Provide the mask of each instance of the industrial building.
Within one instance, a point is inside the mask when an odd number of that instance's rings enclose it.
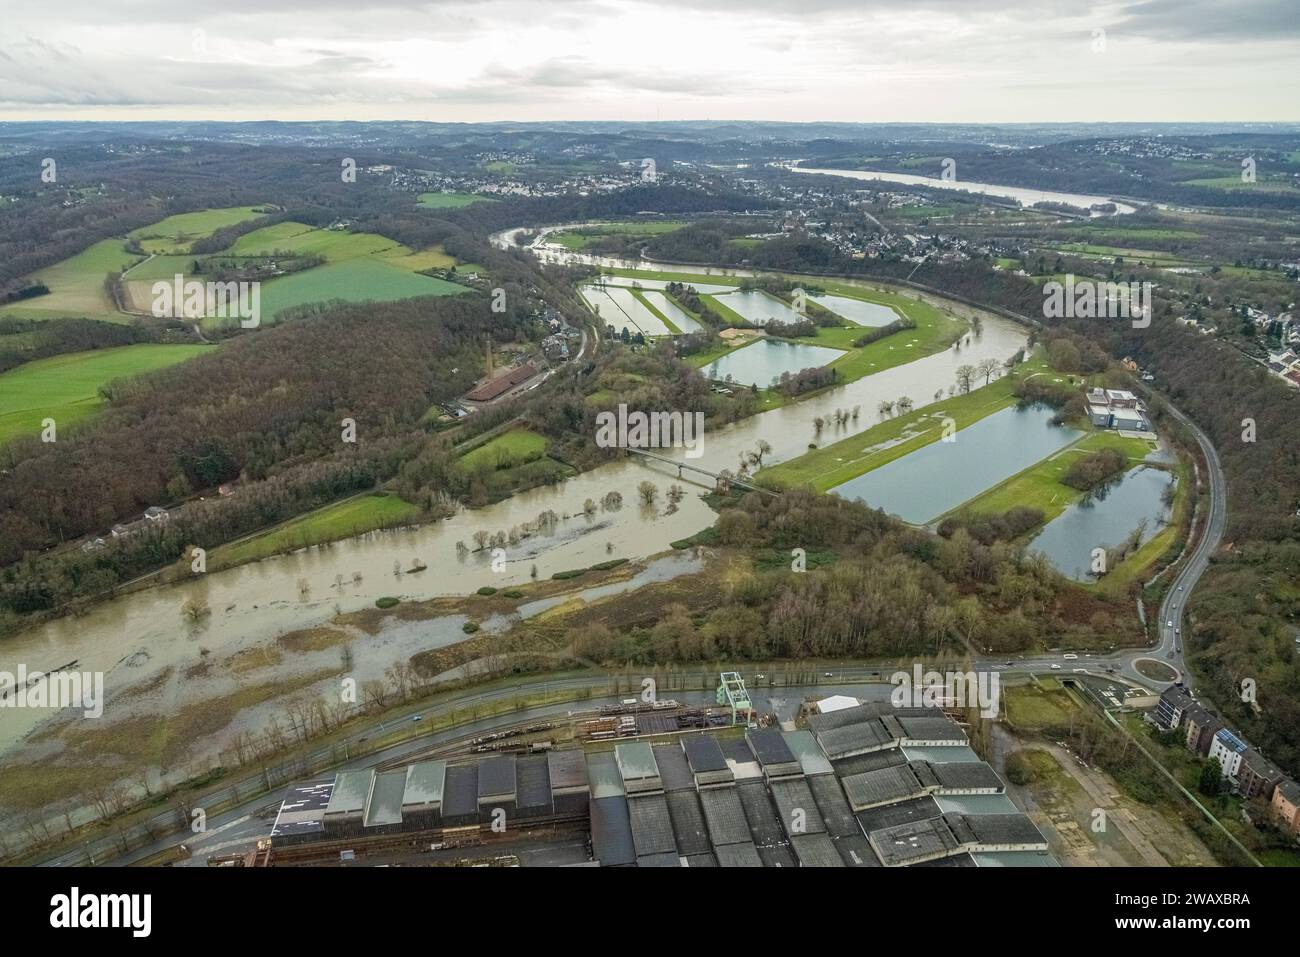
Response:
[[[272,834],[275,864],[322,863],[346,853],[346,860],[362,860],[374,849],[406,852],[412,863],[448,863],[490,855],[493,847],[559,843],[586,851],[567,863],[593,863],[608,867],[791,867],[972,866],[984,863],[1054,865],[1041,832],[1008,799],[1000,777],[973,753],[961,725],[935,708],[894,708],[882,702],[841,707],[811,715],[806,730],[757,727],[667,733],[533,754],[504,754],[419,762],[397,769],[340,772],[333,781],[294,788],[285,799]]]

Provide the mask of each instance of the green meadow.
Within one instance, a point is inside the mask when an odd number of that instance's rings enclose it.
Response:
[[[541,458],[545,453],[548,440],[543,436],[524,428],[515,428],[465,453],[460,459],[462,465],[471,470],[485,463],[494,467],[513,466],[523,464]]]
[[[243,540],[218,548],[212,555],[211,568],[225,568],[307,546],[348,538],[375,529],[419,521],[420,509],[391,493],[375,492],[354,497],[322,507]]]
[[[194,241],[210,236],[218,230],[267,215],[256,210],[260,207],[230,207],[173,215],[157,223],[137,229],[128,234],[129,238],[137,240],[145,251],[152,254],[175,254],[187,252]]]
[[[447,296],[470,292],[468,288],[448,281],[415,273],[380,258],[359,257],[330,263],[263,283],[261,291],[262,322],[270,324],[281,311],[304,305],[337,300],[348,302],[389,301],[427,296]],[[213,327],[238,320],[214,320],[205,321],[205,325]]]
[[[473,194],[433,192],[420,193],[416,204],[423,208],[444,209],[462,208],[477,202],[490,202],[495,201],[488,197]]]
[[[43,418],[52,417],[60,429],[87,417],[103,405],[98,389],[113,380],[137,375],[178,363],[215,347],[203,345],[138,344],[116,348],[56,356],[27,363],[0,376],[0,444],[23,434],[38,436]]]
[[[125,322],[129,317],[118,312],[105,286],[105,279],[110,272],[122,272],[142,258],[127,253],[121,240],[109,239],[98,242],[80,253],[34,274],[34,279],[47,285],[52,290],[49,294],[0,307],[0,315],[40,319],[63,317],[81,317]]]
[[[943,399],[889,419],[860,433],[816,449],[788,461],[762,469],[758,474],[761,484],[775,488],[811,487],[819,491],[826,491],[941,439],[946,418],[952,419],[957,430],[963,429],[985,417],[1016,403],[1012,389],[1018,378],[1051,371],[1043,359],[1034,358],[1018,366],[1015,376],[1004,376],[967,394]],[[874,415],[877,411],[864,409],[863,414]]]

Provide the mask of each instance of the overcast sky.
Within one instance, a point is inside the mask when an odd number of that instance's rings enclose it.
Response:
[[[5,25],[0,33],[0,119],[423,119],[439,121],[729,119],[976,122],[1063,121],[1296,121],[1300,2],[1288,0],[1147,0],[1098,4],[1076,0],[579,0],[431,0],[279,0],[67,0],[58,4],[3,0]]]

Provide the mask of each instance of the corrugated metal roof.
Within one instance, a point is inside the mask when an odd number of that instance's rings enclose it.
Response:
[[[516,787],[517,795],[516,804],[519,809],[545,807],[551,806],[551,788],[547,755],[520,756],[516,764]]]
[[[716,739],[709,735],[695,734],[682,738],[682,747],[692,772],[697,773],[726,770],[728,766],[724,754]]]
[[[765,768],[776,765],[795,763],[797,759],[790,749],[780,731],[774,728],[765,728],[761,729],[751,729],[746,732],[746,739],[756,757]]]
[[[364,823],[366,827],[400,824],[402,820],[401,810],[406,781],[407,773],[405,769],[376,774],[367,806]]]
[[[333,791],[325,813],[330,815],[338,813],[360,813],[364,811],[371,788],[372,780],[376,773],[372,770],[341,771],[336,777]]]
[[[629,800],[629,813],[635,847],[638,858],[651,855],[677,852],[667,800],[663,793],[636,797]]]
[[[478,814],[477,798],[478,794],[478,761],[464,764],[449,764],[446,769],[442,811],[444,818]]]
[[[441,803],[445,783],[446,761],[427,761],[408,766],[404,796],[402,802],[403,807]]]
[[[591,830],[593,853],[602,866],[619,866],[632,864],[637,861],[630,822],[627,798],[621,795],[590,799]]]
[[[516,759],[514,755],[493,755],[484,758],[479,762],[478,783],[478,798],[482,800],[490,798],[504,798],[513,800],[516,790]]]
[[[569,789],[589,789],[586,755],[581,749],[561,749],[552,751],[547,754],[548,771],[553,791],[563,791]]]

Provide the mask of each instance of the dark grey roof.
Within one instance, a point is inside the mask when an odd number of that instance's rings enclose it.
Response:
[[[638,856],[636,863],[638,867],[681,867],[681,858],[674,852],[666,852],[659,854]]]
[[[944,856],[956,852],[960,845],[958,840],[941,817],[871,831],[868,838],[883,864],[895,866],[918,862],[932,856]]]
[[[490,798],[503,798],[514,799],[516,791],[516,757],[512,755],[493,755],[480,760],[478,779],[478,796],[481,801]]]
[[[824,833],[796,835],[790,841],[801,867],[845,867],[844,863],[829,836]]]
[[[686,867],[718,867],[716,858],[711,851],[704,853],[691,855],[686,858]]]
[[[1292,779],[1287,778],[1278,783],[1277,788],[1287,801],[1294,805],[1300,805],[1300,785]]]
[[[782,843],[787,839],[781,826],[775,806],[767,789],[761,780],[754,779],[737,785],[735,789],[740,798],[753,840],[760,847]]]
[[[980,845],[999,844],[1046,844],[1046,840],[1029,818],[1021,813],[1001,814],[961,815],[962,821],[974,834],[976,840]]]
[[[775,728],[759,728],[746,731],[746,739],[753,753],[765,768],[770,766],[797,763],[797,759],[786,742],[780,731]]]
[[[885,715],[906,716],[919,716],[927,713],[928,709],[907,707],[897,709],[888,701],[862,703],[858,706],[815,715],[809,718],[808,727],[816,733],[824,730],[842,727],[853,724],[872,721]]]
[[[674,743],[666,743],[653,746],[653,751],[664,789],[668,791],[694,788],[694,780],[685,755],[680,747]]]
[[[663,794],[630,797],[628,807],[634,842],[638,857],[666,853],[677,854],[667,800]]]
[[[567,789],[587,790],[589,785],[585,753],[580,749],[563,749],[551,751],[547,755],[548,771],[553,791],[563,791]]]
[[[764,846],[757,846],[757,852],[765,867],[778,867],[793,868],[799,866],[791,846],[787,843],[778,845]]]
[[[835,773],[842,777],[874,770],[884,767],[896,766],[907,763],[907,759],[901,749],[891,749],[872,752],[838,760],[834,762]]]
[[[614,866],[629,865],[635,862],[636,857],[628,809],[628,800],[624,795],[590,799],[591,830],[593,853],[602,866]]]
[[[742,737],[722,739],[718,742],[724,753],[725,757],[738,763],[751,763],[755,761],[754,755],[746,739]]]
[[[835,847],[845,865],[849,867],[878,867],[882,866],[866,837],[860,834],[842,837],[835,840]]]
[[[822,833],[826,828],[806,779],[800,778],[772,781],[770,787],[773,798],[777,806],[778,816],[787,835]]]
[[[1267,781],[1279,781],[1286,776],[1279,767],[1254,748],[1252,748],[1243,755],[1242,762],[1242,769],[1249,768],[1255,775]]]
[[[734,788],[718,788],[700,792],[700,797],[712,844],[715,849],[722,845],[751,841],[751,837],[745,815],[740,800]]]
[[[753,842],[742,842],[715,847],[715,853],[720,867],[762,867],[763,863],[759,856]]]
[[[971,762],[927,763],[928,768],[942,788],[949,789],[980,788],[991,788],[1000,791],[1004,790],[1002,781],[995,771],[984,761]]]
[[[693,791],[671,791],[665,795],[670,813],[675,844],[682,854],[689,856],[708,853],[711,847],[706,823],[698,795]]]
[[[865,833],[868,834],[875,830],[898,825],[909,822],[937,817],[941,814],[941,809],[932,797],[925,796],[891,805],[886,805],[858,812],[854,815]]]
[[[724,754],[716,739],[712,735],[694,734],[682,738],[682,747],[691,771],[696,774],[713,771],[726,771],[728,767]]]
[[[444,818],[473,814],[477,816],[478,776],[479,763],[477,761],[464,764],[452,764],[447,767],[445,777],[442,812]]]
[[[829,758],[833,760],[881,748],[897,740],[887,733],[879,720],[870,721],[836,727],[816,732],[818,741]]]
[[[905,764],[849,776],[842,779],[842,785],[849,801],[856,809],[868,809],[879,805],[896,803],[922,793],[923,789],[910,765]]]
[[[915,740],[938,740],[967,742],[966,733],[951,719],[941,714],[925,717],[899,717],[899,723],[905,731],[908,739]]]
[[[551,806],[551,788],[549,776],[547,755],[529,755],[519,757],[516,766],[517,807],[521,809]]]
[[[861,836],[862,832],[845,797],[839,781],[832,775],[819,775],[806,779],[830,834],[837,838],[852,835]]]

